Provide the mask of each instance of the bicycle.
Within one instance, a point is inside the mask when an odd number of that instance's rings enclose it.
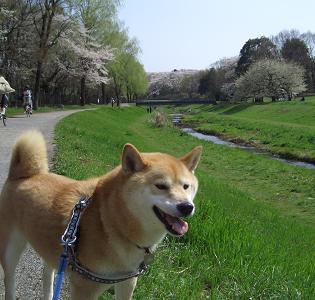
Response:
[[[6,126],[6,122],[7,118],[5,114],[0,113],[0,120],[2,120],[4,126]]]
[[[32,110],[30,105],[27,105],[26,108],[25,112],[26,116],[26,117],[30,117],[31,113],[32,115]]]

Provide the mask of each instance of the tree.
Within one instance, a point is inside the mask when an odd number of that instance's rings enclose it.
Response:
[[[217,69],[213,68],[209,68],[211,69],[205,71],[201,73],[200,79],[199,88],[198,90],[201,95],[209,95],[207,96],[218,101],[222,98],[221,88],[224,83],[225,77],[225,70],[221,68]]]
[[[290,29],[292,30],[284,30],[280,32],[276,35],[271,37],[271,41],[275,44],[278,50],[281,51],[281,49],[286,41],[292,39],[300,38],[301,34],[300,34],[299,30],[295,29]]]
[[[315,34],[309,31],[300,35],[300,39],[304,41],[309,51],[310,56],[313,57],[315,56]]]
[[[213,67],[212,69],[206,70],[201,72],[200,77],[198,91],[201,95],[205,95],[206,94],[210,91],[210,87],[211,81],[214,81],[215,74],[215,70]]]
[[[239,62],[239,57],[228,57],[230,58],[225,58],[221,59],[211,65],[218,71],[219,71],[220,77],[219,75],[220,81],[218,85],[218,88],[220,88],[220,92],[218,93],[220,97],[220,100],[232,100],[234,96],[235,92],[235,83],[234,83],[237,77],[235,70],[237,66],[238,60]]]
[[[147,77],[143,66],[134,56],[130,56],[130,57],[125,65],[125,73],[124,71],[125,79],[125,92],[128,102],[129,102],[138,97],[138,95],[143,95],[146,93],[148,85]]]
[[[275,58],[277,55],[276,47],[271,40],[265,37],[260,37],[262,38],[249,39],[244,45],[240,51],[240,55],[238,63],[236,69],[236,74],[239,76],[243,74],[247,71],[251,64],[258,60]]]
[[[291,48],[292,52],[288,49],[284,50],[292,53],[284,53],[284,57],[289,60],[299,62],[306,70],[307,74],[306,78],[308,86],[309,91],[315,91],[315,34],[309,31],[301,34],[298,30],[294,29],[289,30],[284,30],[275,36],[272,36],[271,39],[275,44],[280,52],[285,47]],[[292,42],[298,40],[302,41],[306,44],[302,46],[301,42],[294,43]],[[307,61],[306,49],[307,49],[309,58],[309,62],[305,64]],[[288,41],[292,41],[289,44],[288,46],[288,42]],[[301,52],[301,55],[298,53]],[[287,44],[286,46],[283,45]],[[295,58],[291,57],[294,56]]]
[[[310,67],[311,71],[311,83],[310,87],[313,92],[315,91],[315,34],[309,31],[307,32],[302,34],[300,38],[304,41],[308,48],[311,61]]]
[[[148,73],[149,86],[148,93],[148,97],[154,97],[160,99],[173,99],[187,96],[187,91],[193,89],[198,88],[197,85],[199,85],[199,75],[200,71],[196,70],[178,70],[174,69],[172,72],[168,72]],[[187,83],[188,78],[192,79],[189,84],[193,85],[190,87],[184,87],[185,82]]]
[[[306,81],[309,88],[311,88],[312,80],[312,74],[311,76],[312,68],[312,61],[310,55],[309,50],[305,42],[302,40],[298,38],[294,38],[286,40],[281,49],[281,54],[283,58],[287,61],[294,62],[298,64],[303,67],[306,73]]]
[[[86,31],[100,42],[102,39],[102,35],[108,31],[107,27],[112,25],[116,20],[118,8],[121,2],[120,0],[69,0],[70,6],[70,11],[71,15],[75,17],[80,23],[84,25]]]
[[[33,18],[35,27],[39,37],[38,46],[37,61],[37,65],[35,81],[34,90],[34,109],[37,109],[39,99],[38,99],[40,88],[40,82],[42,75],[44,65],[46,61],[49,50],[55,45],[62,34],[64,34],[68,24],[67,19],[63,17],[63,10],[62,6],[65,2],[62,0],[37,0],[36,5],[39,9],[37,14]],[[53,22],[57,15],[60,15],[60,20],[58,28],[53,26]]]
[[[145,93],[147,84],[146,83],[146,75],[144,71],[143,67],[132,54],[122,52],[117,55],[115,60],[109,65],[109,73],[113,80],[113,84],[118,106],[119,105],[121,96],[125,95],[128,101],[131,101],[137,95]]]
[[[113,58],[111,49],[105,48],[100,45],[89,36],[81,31],[78,37],[73,40],[69,39],[66,41],[64,41],[64,45],[68,45],[70,51],[72,51],[74,56],[74,63],[72,63],[72,69],[68,71],[74,76],[80,78],[80,87],[81,91],[80,96],[80,105],[83,106],[86,104],[86,85],[87,83],[93,86],[97,85],[101,83],[108,83],[108,78],[107,74],[106,63]]]
[[[137,55],[140,50],[134,41],[128,37],[127,31],[119,22],[117,18],[117,10],[120,4],[120,0],[2,0],[0,4],[0,72],[7,77],[17,91],[26,84],[33,86],[34,108],[44,103],[54,104],[56,98],[58,103],[76,102],[81,94],[82,105],[85,101],[85,97],[91,96],[97,99],[101,85],[103,93],[103,99],[105,99],[105,84],[108,91],[112,90],[108,80],[107,66],[110,59],[115,58],[109,53],[114,53],[115,57],[119,58],[119,53],[132,53],[136,61],[129,60],[128,71],[134,75],[128,81],[128,97],[135,97],[135,89],[139,94],[145,85],[143,66],[138,62]],[[126,84],[121,93],[127,93]],[[132,68],[138,71],[130,72]],[[135,83],[136,77],[139,82]],[[137,72],[141,75],[135,75]]]
[[[11,82],[22,81],[21,78],[27,77],[31,76],[32,68],[34,61],[33,49],[31,41],[34,40],[32,16],[33,12],[34,12],[32,7],[28,1],[21,1],[3,0],[0,5],[0,72],[7,77]]]
[[[144,94],[146,92],[148,84],[147,77],[142,64],[138,60],[137,56],[140,51],[137,39],[129,39],[125,30],[121,30],[111,33],[110,37],[119,47],[114,50],[114,55],[115,59],[108,65],[109,70],[109,74],[112,79],[113,91],[114,89],[118,107],[120,104],[120,99],[123,94],[127,99],[129,101],[136,97],[140,94]]]
[[[309,68],[310,62],[311,61],[309,51],[304,41],[298,38],[292,38],[294,39],[290,39],[286,40],[281,49],[281,54],[284,59],[288,61],[294,62],[300,65],[306,69]]]
[[[113,60],[107,65],[111,79],[111,83],[115,92],[118,106],[119,105],[121,96],[125,95],[129,101],[138,94],[144,93],[146,86],[146,76],[143,67],[139,62],[137,58],[140,49],[135,39],[129,39],[127,32],[116,20],[117,11],[120,1],[116,0],[72,0],[72,10],[74,15],[76,15],[79,21],[85,28],[89,36],[94,38],[96,42],[103,46],[110,45],[112,49],[113,56]],[[105,81],[103,81],[102,86],[103,102],[105,99]],[[85,79],[85,78],[84,75],[81,80],[82,87]],[[81,93],[81,99],[84,97],[84,93]]]
[[[116,48],[108,37],[113,28],[117,28],[116,24],[117,10],[120,4],[120,0],[71,0],[71,12],[85,29],[87,39],[85,48],[88,49],[89,47],[89,42],[92,38],[100,45],[107,47]],[[83,73],[81,80],[81,104],[85,103],[85,84],[86,78]],[[103,100],[105,103],[105,81],[101,82],[103,96]]]
[[[194,74],[190,74],[184,75],[183,80],[182,78],[180,89],[183,93],[187,94],[190,99],[192,99],[194,94],[197,94],[198,92],[199,85],[200,79],[200,73],[196,73]]]
[[[246,73],[236,80],[235,85],[236,85],[237,97],[242,98],[247,98],[262,99],[262,97],[268,96],[274,99],[278,99],[280,97],[285,97],[290,100],[292,96],[301,92],[305,91],[306,87],[304,81],[304,71],[302,67],[294,63],[267,59],[265,60],[258,61],[251,65],[249,69]]]

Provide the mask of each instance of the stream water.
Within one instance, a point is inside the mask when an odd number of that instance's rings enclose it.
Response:
[[[252,146],[244,145],[239,144],[228,141],[223,140],[216,136],[212,135],[203,134],[196,131],[191,128],[182,128],[183,131],[201,140],[203,140],[211,142],[215,144],[224,145],[230,147],[243,149],[257,154],[266,156],[272,159],[273,159],[284,162],[284,163],[292,165],[309,169],[315,169],[315,164],[313,164],[301,161],[286,159],[280,157],[267,151],[262,150]],[[173,123],[173,124],[177,125],[181,125],[182,114],[174,114],[172,115],[171,115]]]

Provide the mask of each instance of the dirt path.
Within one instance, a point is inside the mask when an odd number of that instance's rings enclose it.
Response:
[[[0,189],[1,189],[7,177],[12,147],[17,137],[23,132],[30,129],[38,129],[44,134],[48,147],[49,160],[51,161],[53,153],[53,142],[54,128],[57,122],[63,118],[75,112],[76,111],[62,111],[60,112],[44,113],[32,115],[30,119],[23,116],[12,118],[8,118],[6,128],[0,122],[0,151],[1,155],[0,160]],[[42,272],[42,265],[39,258],[32,249],[28,248],[24,253],[20,261],[16,272],[17,284],[17,298],[25,300],[41,299],[41,294],[42,284],[41,280]],[[3,281],[0,279],[0,300],[4,299],[4,290]]]

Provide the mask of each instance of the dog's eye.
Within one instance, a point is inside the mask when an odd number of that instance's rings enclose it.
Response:
[[[156,187],[161,190],[167,190],[168,188],[168,186],[164,184],[155,184]]]
[[[184,184],[183,187],[185,190],[189,188],[189,185],[188,184]]]

